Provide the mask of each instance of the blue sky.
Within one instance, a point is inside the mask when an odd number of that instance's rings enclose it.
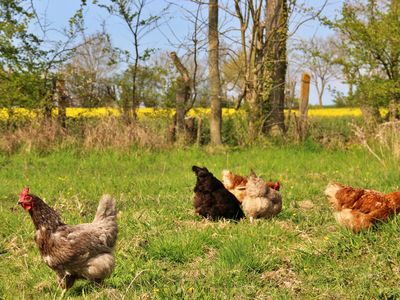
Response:
[[[183,16],[183,10],[176,5],[171,5],[168,14],[168,27],[166,24],[159,29],[153,31],[143,39],[142,46],[146,48],[155,48],[167,51],[178,50],[167,40],[169,39],[176,43],[178,39],[183,39],[192,29],[192,25]],[[118,47],[124,49],[131,49],[131,36],[122,21],[115,17],[109,16],[105,10],[93,5],[89,5],[85,12],[85,25],[87,28],[87,34],[93,33],[100,30],[103,23],[105,24],[107,32],[110,33],[113,44]],[[68,26],[68,19],[72,16],[79,6],[81,0],[70,0],[66,1],[54,0],[34,0],[33,2],[41,16],[46,15],[48,21],[53,28],[58,29]],[[309,21],[302,25],[292,37],[292,39],[302,39],[317,36],[323,37],[332,34],[328,29],[320,25],[318,21]],[[322,14],[331,17],[337,15],[342,5],[343,0],[329,0]],[[167,4],[167,0],[148,0],[146,13],[151,14],[156,14],[162,10]],[[304,4],[308,7],[319,8],[322,4],[323,0],[303,0]],[[341,91],[346,92],[347,88],[337,80],[330,82],[330,85]],[[315,87],[311,87],[310,104],[317,104]],[[173,2],[191,9],[191,7],[188,1],[181,0]],[[293,29],[301,18],[298,14],[289,26]],[[327,90],[325,98],[325,103],[332,104],[332,97]],[[55,31],[52,31],[51,38],[56,39],[61,36]]]

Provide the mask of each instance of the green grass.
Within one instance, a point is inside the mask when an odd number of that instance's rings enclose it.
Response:
[[[322,192],[329,181],[337,181],[352,185],[372,188],[387,192],[400,189],[400,175],[398,167],[385,169],[365,152],[359,149],[341,150],[326,150],[308,143],[305,147],[253,148],[214,153],[201,149],[191,149],[168,151],[93,152],[63,151],[43,155],[31,153],[0,156],[0,219],[0,299],[51,299],[60,297],[61,291],[57,286],[54,272],[47,267],[41,259],[33,239],[34,228],[29,216],[16,205],[19,193],[25,185],[60,212],[67,223],[74,224],[92,221],[99,197],[105,192],[116,196],[119,212],[119,235],[116,253],[117,264],[114,273],[100,286],[81,280],[64,295],[67,299],[265,299],[269,297],[276,299],[355,299],[395,299],[400,297],[399,281],[400,277],[400,217],[395,218],[373,230],[356,235],[337,226]],[[281,180],[284,205],[282,213],[272,220],[260,220],[253,224],[246,220],[238,222],[211,222],[194,215],[191,201],[195,178],[190,168],[193,164],[208,167],[218,178],[223,168],[228,168],[240,174],[248,174],[251,168],[266,179]],[[303,209],[300,203],[308,199],[315,206],[311,209]]]

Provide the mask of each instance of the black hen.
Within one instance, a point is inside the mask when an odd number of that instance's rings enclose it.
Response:
[[[240,207],[240,203],[235,196],[226,189],[222,183],[209,172],[207,168],[201,168],[193,165],[192,169],[198,178],[194,190],[193,204],[195,208],[195,213],[212,220],[223,218],[238,220],[244,217],[244,214]]]

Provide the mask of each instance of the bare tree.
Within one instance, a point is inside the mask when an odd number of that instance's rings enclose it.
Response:
[[[221,136],[222,113],[221,104],[221,88],[219,66],[219,48],[218,25],[218,0],[210,0],[209,5],[209,19],[208,46],[209,52],[208,56],[209,76],[209,82],[211,103],[210,120],[210,126],[211,144],[216,145],[222,145]]]
[[[185,141],[185,123],[186,107],[190,101],[191,96],[192,92],[193,83],[191,78],[187,69],[183,64],[175,52],[171,52],[170,56],[176,68],[180,75],[177,80],[176,99],[176,111],[173,129],[175,132],[175,136],[176,140],[181,141]]]
[[[300,26],[320,13],[328,0],[325,0],[321,7],[318,11],[303,9],[310,12],[294,25],[294,29],[289,35],[288,31],[288,20],[296,7],[296,0],[247,0],[243,1],[234,0],[235,11],[234,15],[238,18],[240,25],[241,51],[244,61],[243,65],[244,81],[243,89],[238,98],[239,99],[237,107],[239,107],[244,98],[248,105],[249,136],[254,139],[261,132],[266,133],[276,125],[282,133],[286,131],[284,120],[285,78],[286,78],[287,60],[286,45],[288,37],[296,31]]]
[[[73,99],[75,105],[90,107],[94,107],[109,104],[117,99],[114,85],[112,83],[112,77],[116,70],[117,66],[118,55],[112,45],[108,34],[104,31],[91,35],[87,36],[82,32],[82,43],[77,46],[75,51],[68,63],[64,67],[63,71],[66,83],[66,88],[69,94]]]
[[[136,118],[136,109],[139,104],[137,94],[137,77],[140,61],[146,59],[150,53],[149,49],[141,49],[141,42],[144,37],[156,28],[157,22],[161,17],[165,9],[156,15],[148,14],[150,15],[145,15],[145,8],[151,3],[147,0],[111,0],[109,5],[99,4],[99,6],[105,8],[111,14],[117,16],[123,20],[132,36],[133,40],[132,42],[133,46],[132,52],[128,56],[128,60],[134,65],[130,68],[131,72],[132,80],[131,102],[124,101],[123,105],[125,120],[130,121],[131,117]]]
[[[80,6],[69,19],[69,26],[64,28],[53,28],[48,19],[46,13],[39,14],[33,0],[29,0],[29,15],[34,18],[35,22],[39,29],[38,34],[33,36],[35,43],[39,43],[41,48],[34,51],[34,44],[29,44],[30,51],[36,52],[33,56],[28,59],[30,65],[40,76],[39,98],[44,99],[44,113],[47,118],[52,118],[52,110],[56,104],[57,83],[59,75],[58,72],[62,64],[67,61],[70,56],[77,47],[73,45],[84,25],[83,16],[83,10],[86,4],[83,0]],[[50,32],[57,32],[62,37],[54,41],[48,38]]]
[[[284,119],[283,115],[286,68],[287,64],[286,59],[287,24],[288,20],[288,8],[286,0],[282,0],[258,1],[248,0],[243,3],[239,0],[235,0],[235,11],[240,24],[242,55],[244,56],[245,80],[244,88],[239,98],[239,105],[242,99],[246,99],[249,106],[248,114],[250,137],[255,138],[261,130],[265,132],[276,123],[284,132]]]
[[[334,63],[334,56],[333,50],[335,47],[332,38],[313,38],[313,39],[301,41],[297,48],[301,52],[294,56],[296,59],[296,64],[301,65],[306,69],[308,69],[311,75],[311,80],[317,91],[319,105],[323,107],[323,99],[324,93],[328,84],[338,73],[338,67]]]
[[[199,56],[207,50],[207,40],[204,34],[207,23],[202,15],[204,5],[203,1],[197,0],[187,0],[178,2],[176,1],[168,3],[173,7],[176,7],[182,14],[184,19],[190,24],[190,28],[188,34],[182,38],[176,35],[176,30],[168,24],[169,34],[165,34],[162,30],[161,32],[168,41],[171,46],[177,49],[177,52],[181,52],[180,57],[187,67],[192,80],[192,93],[191,100],[187,108],[188,111],[193,106],[197,99],[197,89],[198,85],[203,83],[205,71],[199,63]],[[190,4],[188,8],[186,4]]]
[[[198,97],[198,86],[204,83],[204,75],[205,71],[199,63],[199,54],[206,49],[207,42],[203,34],[206,23],[203,19],[202,13],[203,1],[192,0],[188,0],[187,3],[194,5],[189,8],[185,6],[185,2],[176,3],[171,1],[170,5],[177,8],[182,12],[184,19],[191,24],[191,29],[187,36],[182,39],[175,34],[175,30],[168,25],[171,34],[164,35],[170,44],[184,54],[178,55],[175,51],[169,54],[177,70],[180,75],[177,79],[176,103],[176,112],[171,129],[176,140],[181,140],[191,138],[194,133],[194,120],[185,120],[187,112],[194,106]],[[198,120],[197,141],[200,142],[201,126],[202,121],[199,116]],[[187,123],[193,122],[189,127],[193,127],[189,130]],[[184,128],[185,134],[181,134]]]

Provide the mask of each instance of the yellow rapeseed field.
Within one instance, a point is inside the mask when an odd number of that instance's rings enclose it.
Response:
[[[67,108],[67,118],[99,118],[107,116],[120,116],[121,114],[120,109],[115,108],[98,107],[100,108]],[[351,116],[356,117],[361,116],[361,110],[358,108],[311,108],[309,111],[309,117],[336,117]],[[4,108],[0,110],[0,120],[6,120],[9,118],[35,118],[38,114],[37,110],[21,108],[8,109]],[[148,108],[139,108],[137,112],[139,118],[144,117],[155,117],[153,118],[172,116],[174,109]],[[193,108],[188,113],[189,116],[207,116],[211,109],[203,108]],[[223,108],[222,113],[224,117],[231,116],[242,112],[238,111],[232,108]],[[55,117],[58,113],[57,109],[52,110]],[[298,114],[296,110],[293,113]],[[383,109],[380,113],[384,113]]]

